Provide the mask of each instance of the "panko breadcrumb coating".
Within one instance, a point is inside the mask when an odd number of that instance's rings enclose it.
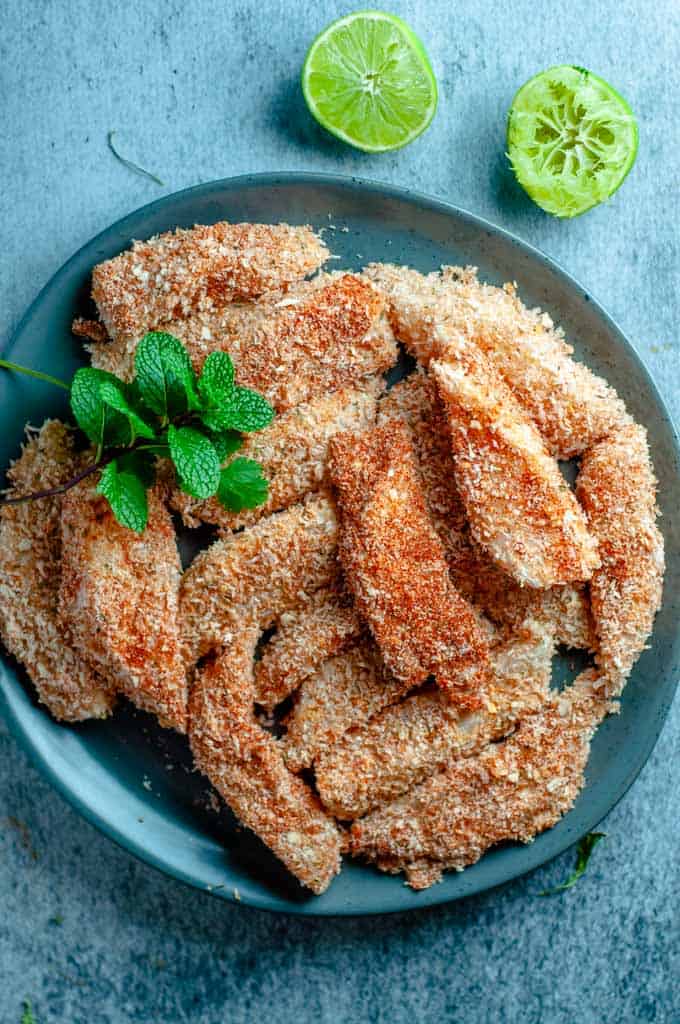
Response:
[[[337,433],[344,430],[361,430],[375,420],[377,397],[383,387],[381,379],[371,378],[360,388],[345,388],[316,398],[276,417],[264,430],[245,436],[238,456],[258,460],[269,483],[268,501],[256,508],[233,512],[227,509],[215,498],[200,501],[174,487],[171,496],[171,506],[182,515],[185,525],[193,527],[205,522],[217,525],[222,531],[233,530],[253,524],[265,516],[300,502],[306,495],[319,490],[325,479],[329,440]]]
[[[486,705],[478,711],[461,715],[439,690],[429,690],[412,695],[401,702],[387,707],[362,727],[353,729],[315,763],[316,784],[323,803],[340,820],[357,818],[401,795],[430,775],[442,770],[454,756],[476,754],[491,741],[502,737],[526,714],[538,710],[548,697],[555,638],[538,622],[528,622],[522,636],[496,647],[491,653],[493,676]]]
[[[628,418],[624,404],[613,389],[581,363],[572,358],[573,349],[565,341],[561,330],[555,328],[549,315],[537,309],[528,310],[520,300],[512,283],[500,288],[478,282],[475,268],[443,267],[441,272],[424,275],[405,267],[375,264],[367,268],[368,275],[389,294],[393,326],[398,336],[425,366],[433,359],[446,359],[447,338],[452,332],[472,341],[485,353],[528,413],[554,456],[566,460],[580,454]]]
[[[62,572],[59,596],[59,615],[70,641],[83,657],[140,708],[156,715],[161,725],[186,731],[187,683],[179,632],[178,606],[180,563],[172,519],[156,491],[149,491],[149,519],[144,533],[140,535],[118,524],[105,497],[97,494],[89,479],[64,494],[61,511],[62,549]]]
[[[331,442],[329,472],[337,491],[342,524],[339,545],[340,559],[359,611],[369,625],[389,669],[399,679],[415,687],[431,674],[453,703],[471,710],[480,706],[488,671],[488,646],[471,608],[452,585],[440,540],[429,519],[409,430],[395,419],[360,435],[338,434]]]
[[[492,558],[521,584],[539,588],[588,580],[599,563],[595,541],[588,532],[585,516],[530,420],[482,353],[469,343],[455,344],[455,356],[447,362],[433,362],[431,368],[449,417],[457,484],[465,504],[473,536]]]
[[[92,295],[102,320],[114,342],[132,351],[142,336],[163,322],[218,308],[230,302],[252,298],[288,285],[315,272],[330,257],[326,246],[309,227],[221,222],[211,225],[197,225],[191,229],[178,229],[155,236],[146,241],[134,241],[131,249],[94,267],[92,278]]]
[[[61,497],[54,497],[0,508],[0,636],[9,653],[24,665],[36,689],[39,699],[57,720],[74,721],[105,717],[111,712],[114,701],[114,688],[96,672],[65,639],[58,617],[58,602],[62,545],[60,523]],[[72,435],[68,428],[57,420],[47,420],[38,432],[29,431],[21,456],[8,471],[9,497],[16,497],[62,485],[83,468],[74,452]]]
[[[310,766],[316,758],[333,747],[338,740],[351,728],[362,725],[383,708],[404,696],[410,687],[387,671],[377,649],[371,641],[364,641],[345,653],[329,659],[302,683],[295,697],[294,707],[286,719],[287,733],[281,742],[284,757],[291,770],[297,771]]]
[[[449,424],[433,378],[420,368],[388,391],[378,406],[378,424],[398,416],[410,429],[421,475],[424,495],[431,520],[441,539],[454,584],[464,597],[484,610],[495,623],[516,632],[525,619],[540,619],[556,636],[558,642],[573,648],[592,649],[593,638],[587,597],[583,590],[571,585],[538,590],[520,585],[498,567],[472,537],[461,496],[456,485]]]
[[[364,629],[349,596],[341,585],[316,591],[305,605],[284,613],[278,620],[277,631],[264,649],[262,657],[255,667],[255,700],[269,711],[289,696],[320,664],[351,646],[358,640]]]
[[[599,693],[597,673],[590,670],[580,676],[566,691],[554,694],[538,712],[522,719],[513,735],[501,742],[491,745],[474,756],[457,758],[442,772],[431,777],[394,802],[353,823],[350,833],[350,853],[377,863],[378,867],[391,872],[406,870],[408,883],[418,889],[436,882],[444,869],[461,870],[479,859],[494,844],[508,840],[529,842],[535,835],[555,824],[572,806],[585,781],[583,776],[593,732],[612,707]]]
[[[260,521],[255,526],[216,542],[199,554],[183,576],[180,597],[181,622],[190,664],[214,648],[228,645],[241,630],[244,621],[256,620],[262,630],[272,625],[281,614],[305,603],[309,594],[326,585],[337,577],[337,521],[333,502],[325,496],[312,496],[304,503]]]
[[[645,429],[635,423],[619,429],[584,454],[577,482],[577,494],[587,514],[591,530],[598,540],[602,566],[594,574],[590,584],[590,597],[598,644],[596,660],[607,680],[607,692],[620,694],[632,667],[644,648],[652,630],[654,618],[661,604],[664,564],[664,540],[656,524],[658,513],[656,502],[657,483],[651,463]]]
[[[207,776],[243,824],[255,832],[301,883],[317,894],[323,893],[340,869],[340,834],[334,822],[323,811],[316,797],[305,783],[286,768],[275,739],[260,726],[253,714],[253,654],[260,631],[258,624],[248,624],[215,659],[198,673],[191,695],[189,709],[189,737],[196,766]]]

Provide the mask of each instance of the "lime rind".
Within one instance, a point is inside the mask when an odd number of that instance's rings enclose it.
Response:
[[[634,163],[638,142],[637,124],[629,105],[611,86],[598,76],[581,68],[565,65],[542,72],[524,84],[515,97],[508,118],[508,155],[519,182],[535,202],[547,212],[562,218],[575,217],[608,199],[620,186]]]
[[[421,42],[408,25],[395,15],[373,10],[364,10],[348,15],[330,24],[312,42],[304,62],[301,79],[304,97],[311,113],[322,126],[337,138],[365,152],[378,153],[401,148],[414,140],[430,125],[437,107],[438,97],[437,84],[426,52]]]

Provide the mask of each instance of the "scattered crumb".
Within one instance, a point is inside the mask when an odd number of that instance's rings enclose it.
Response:
[[[18,834],[22,848],[26,851],[34,862],[39,860],[39,855],[33,845],[30,831],[27,825],[22,821],[16,817],[11,815],[5,818],[5,823]]]

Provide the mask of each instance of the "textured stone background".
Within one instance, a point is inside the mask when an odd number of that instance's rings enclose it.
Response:
[[[305,114],[296,81],[306,46],[319,29],[350,6],[323,0],[313,6],[285,0],[112,4],[98,0],[15,0],[4,7],[0,35],[0,224],[0,345],[43,283],[76,248],[119,216],[167,191],[242,172],[293,169],[354,173],[424,190],[453,201],[512,230],[558,259],[608,307],[649,364],[676,417],[680,412],[678,357],[678,77],[679,9],[676,0],[604,0],[554,5],[528,0],[393,3],[424,39],[441,85],[440,109],[427,135],[402,153],[374,158],[355,153],[323,136]],[[655,751],[635,786],[604,824],[608,834],[579,887],[560,898],[538,899],[535,892],[562,879],[571,868],[573,852],[505,889],[440,910],[374,920],[297,920],[226,906],[142,867],[84,823],[44,784],[0,725],[0,1022],[19,1024],[22,999],[31,998],[38,1024],[213,1024],[267,1019],[284,1022],[521,1022],[525,1024],[613,1024],[680,1021],[679,885],[677,759],[680,712],[677,702]],[[614,203],[570,224],[551,220],[530,204],[508,176],[503,156],[503,118],[516,87],[541,67],[566,60],[588,66],[616,84],[640,117],[641,143],[637,165]],[[165,178],[166,191],[126,171],[106,149],[106,132],[117,127],[121,149]]]

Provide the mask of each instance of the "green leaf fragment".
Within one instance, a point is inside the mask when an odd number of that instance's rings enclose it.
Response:
[[[263,474],[261,465],[256,461],[239,456],[221,471],[217,496],[222,505],[234,512],[258,507],[266,502],[268,495],[268,482]]]
[[[220,480],[220,459],[214,446],[205,434],[191,427],[176,427],[171,425],[168,430],[168,441],[171,457],[176,469],[180,486],[183,491],[197,498],[208,498],[216,493]]]
[[[137,533],[141,533],[145,530],[148,519],[148,503],[145,484],[135,473],[120,468],[116,459],[104,468],[97,489],[108,501],[114,515],[119,523]]]
[[[117,411],[127,418],[131,432],[131,440],[134,441],[138,437],[152,439],[156,436],[154,429],[145,422],[128,401],[123,391],[124,384],[103,381],[99,387],[102,400],[111,408]]]
[[[233,363],[227,352],[217,351],[209,354],[205,361],[198,382],[198,391],[206,406],[220,405],[230,400],[234,389],[234,368]]]
[[[24,1000],[22,1005],[23,1009],[21,1019],[21,1024],[37,1024],[36,1019],[33,1014],[31,1001],[27,1000]]]
[[[135,352],[136,385],[142,398],[152,411],[164,418],[172,418],[189,410],[201,408],[195,384],[195,375],[187,352],[181,341],[166,332],[149,332],[141,339]]]
[[[218,408],[212,408],[202,414],[202,419],[210,429],[215,430],[231,429],[247,433],[262,430],[270,424],[274,416],[274,410],[268,401],[260,394],[248,388],[236,386],[230,399],[226,404]]]
[[[602,839],[606,837],[606,833],[598,832],[593,832],[588,834],[580,840],[577,850],[577,859],[575,869],[565,882],[553,888],[541,891],[538,895],[543,896],[554,895],[567,890],[574,886],[579,879],[585,872],[594,848]]]
[[[91,441],[100,448],[105,445],[114,446],[125,446],[131,443],[132,432],[128,418],[106,404],[101,393],[102,384],[109,384],[117,388],[120,384],[114,375],[91,367],[86,367],[78,370],[74,376],[71,387],[71,408],[79,426]]]

